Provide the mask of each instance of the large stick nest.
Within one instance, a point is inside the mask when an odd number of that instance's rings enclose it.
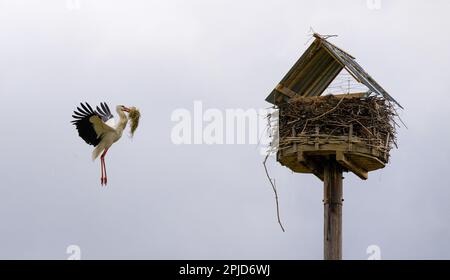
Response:
[[[280,149],[284,146],[290,145],[295,137],[317,135],[319,130],[320,135],[328,136],[329,138],[347,136],[349,135],[350,125],[352,125],[352,136],[357,138],[370,146],[374,146],[388,152],[396,142],[395,119],[396,115],[394,105],[380,97],[372,96],[362,98],[358,97],[336,97],[332,95],[318,97],[297,97],[279,106],[280,111],[279,122]]]

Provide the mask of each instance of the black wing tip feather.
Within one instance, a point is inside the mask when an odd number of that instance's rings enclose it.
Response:
[[[104,122],[108,121],[109,119],[113,118],[113,115],[112,115],[110,110],[106,102],[102,102],[100,103],[100,107],[98,106],[96,106],[96,111],[100,116]]]
[[[111,113],[107,104],[105,103],[107,102],[103,102],[100,104],[102,108],[105,113],[109,114]]]
[[[86,102],[84,103],[86,104],[80,103],[80,104],[84,110],[88,113],[94,113],[94,111],[93,111],[91,106]]]
[[[105,122],[113,117],[109,107],[106,102],[102,102],[101,101],[100,106],[96,106],[95,111],[88,102],[80,102],[80,106],[79,107],[77,106],[75,111],[74,111],[72,116],[75,120],[71,121],[74,123],[88,116],[97,115]]]
[[[101,141],[101,138],[97,135],[93,126],[89,119],[95,115],[101,118],[105,122],[114,117],[113,116],[106,102],[101,102],[100,106],[96,106],[96,111],[91,107],[89,103],[85,102],[80,102],[80,107],[76,107],[73,116],[72,114],[73,119],[71,123],[76,126],[79,136],[88,144],[95,146]]]
[[[90,105],[86,101],[85,104],[80,103],[81,108],[77,107],[72,116],[74,119],[70,122],[75,125],[79,135],[86,143],[95,146],[102,140],[98,137],[92,124],[89,120],[92,116],[96,115],[102,117],[98,113],[94,111]]]
[[[74,125],[75,124],[88,116],[90,117],[95,113],[91,106],[90,106],[86,101],[84,105],[81,101],[80,104],[81,108],[77,106],[75,111],[73,111],[74,115],[71,116],[75,119],[71,121]]]

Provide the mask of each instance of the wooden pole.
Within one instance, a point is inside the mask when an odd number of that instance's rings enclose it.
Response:
[[[336,160],[335,157],[331,157],[325,164],[324,173],[324,260],[342,260],[342,213],[343,191],[342,168]]]

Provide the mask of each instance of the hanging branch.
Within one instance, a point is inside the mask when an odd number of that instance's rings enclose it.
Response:
[[[285,232],[285,230],[282,224],[280,217],[279,204],[278,200],[278,196],[275,184],[275,179],[270,178],[266,164],[266,162],[270,154],[268,152],[263,162],[264,168],[268,179],[272,187],[275,197],[276,206],[277,216],[278,222],[283,232]]]

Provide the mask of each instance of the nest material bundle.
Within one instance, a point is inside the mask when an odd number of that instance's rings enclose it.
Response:
[[[128,116],[129,117],[131,124],[130,123],[131,132],[131,136],[134,136],[134,134],[139,124],[140,114],[139,110],[135,107],[131,107]]]
[[[313,136],[319,134],[329,139],[336,138],[349,135],[349,129],[351,123],[352,127],[352,135],[370,146],[374,146],[388,152],[396,144],[395,119],[396,114],[393,105],[381,97],[371,96],[362,98],[358,97],[336,97],[332,95],[318,97],[300,97],[291,99],[288,103],[283,104],[279,106],[280,111],[279,122],[280,148],[292,143],[293,139],[298,136]]]

